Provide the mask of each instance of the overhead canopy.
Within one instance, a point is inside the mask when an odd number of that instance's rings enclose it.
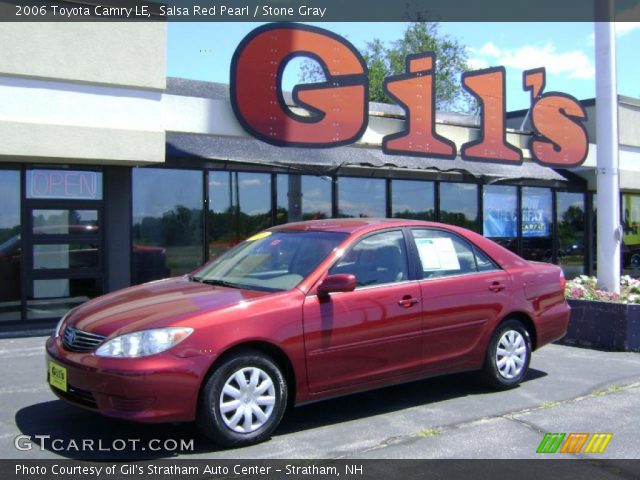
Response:
[[[464,161],[459,158],[452,160],[422,157],[387,155],[378,148],[371,148],[355,146],[316,149],[312,148],[276,147],[252,138],[228,137],[167,132],[167,158],[197,158],[247,164],[259,164],[313,172],[319,174],[329,174],[343,167],[353,166],[368,167],[390,167],[415,170],[423,170],[446,173],[458,173],[470,175],[481,179],[487,183],[503,180],[524,179],[567,182],[567,179],[554,170],[532,162],[526,162],[521,165],[512,165]]]

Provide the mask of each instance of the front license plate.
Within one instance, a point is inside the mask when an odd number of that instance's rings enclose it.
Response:
[[[67,369],[53,362],[49,362],[48,367],[48,374],[49,384],[54,387],[59,389],[65,392],[67,391]]]

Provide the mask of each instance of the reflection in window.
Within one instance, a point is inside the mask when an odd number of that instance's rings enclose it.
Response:
[[[522,187],[522,209],[521,213],[522,243],[522,255],[525,259],[537,261],[549,262],[553,262],[553,253],[551,233],[552,225],[552,207],[551,190],[547,188],[529,187]]]
[[[434,198],[435,186],[433,182],[423,181],[401,180],[392,180],[392,216],[395,218],[400,218],[433,221],[435,218],[435,200]]]
[[[338,191],[339,217],[357,217],[361,218],[370,217],[386,217],[386,191],[384,179],[372,179],[348,177],[340,177],[338,180]]]
[[[331,218],[331,181],[314,176],[306,175],[277,175],[277,205],[276,220],[277,224],[307,220]]]
[[[202,227],[203,190],[202,172],[198,171],[144,168],[133,170],[132,182],[133,202],[133,276],[132,280],[134,284],[141,283],[156,279],[183,274],[192,270],[203,262]]]
[[[91,278],[61,278],[59,279],[33,280],[33,289],[27,300],[27,320],[39,320],[55,318],[60,318],[71,309],[91,299],[103,294],[103,279]]]
[[[442,182],[440,185],[440,221],[447,224],[460,226],[474,231],[478,231],[478,185],[472,184]]]
[[[239,207],[239,240],[243,240],[256,233],[271,226],[271,175],[259,173],[237,173],[237,200]]]
[[[271,175],[260,173],[222,172],[209,171],[209,196],[210,202],[207,221],[209,229],[208,245],[210,258],[216,257],[236,244],[261,230],[271,226]]]
[[[590,253],[590,257],[588,261],[588,265],[592,266],[593,271],[591,273],[597,276],[597,193],[591,193],[592,216],[591,214],[592,229],[591,233],[592,243],[591,248],[588,249]]]
[[[59,244],[37,244],[33,246],[33,269],[52,269],[97,269],[100,265],[99,249],[97,244],[93,243],[71,244]]]
[[[518,215],[517,210],[517,187],[511,186],[488,185],[483,188],[483,235],[513,251],[517,251],[517,219]]]
[[[21,264],[22,260],[20,238],[20,172],[11,170],[0,170],[0,311],[0,321],[13,321],[21,319]]]
[[[339,244],[347,234],[332,232],[295,231],[268,232],[249,239],[211,262],[190,279],[194,281],[214,284],[221,283],[251,289],[271,291],[287,290],[294,287],[310,274]]]
[[[60,234],[69,234],[80,235],[97,234],[99,231],[98,214],[98,210],[50,210],[38,209],[32,211],[33,233],[37,235]]]
[[[233,181],[234,173],[230,172],[220,172],[210,171],[208,183],[209,197],[209,208],[207,213],[208,235],[208,248],[210,257],[215,257],[227,250],[238,242],[237,227],[237,219],[234,195]]]
[[[408,280],[408,263],[403,234],[399,231],[391,231],[368,236],[361,240],[340,259],[338,263],[330,269],[329,274],[353,274],[356,278],[357,286],[364,286],[398,282]]]
[[[627,193],[622,194],[622,209],[623,243],[621,248],[623,275],[631,275],[635,277],[640,276],[640,195]]]
[[[585,217],[584,194],[578,193],[558,192],[556,197],[557,201],[557,225],[558,247],[558,263],[562,268],[567,279],[571,279],[584,273],[585,253]]]

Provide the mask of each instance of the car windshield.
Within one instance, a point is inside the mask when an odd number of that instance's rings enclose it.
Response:
[[[255,235],[212,262],[189,279],[199,282],[232,287],[268,291],[281,291],[291,289],[306,277],[346,238],[346,234],[334,232],[299,231],[284,231],[270,232],[266,231]]]

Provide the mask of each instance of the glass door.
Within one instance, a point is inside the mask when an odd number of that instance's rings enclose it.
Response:
[[[40,170],[27,172],[27,197],[25,201],[24,224],[25,299],[26,321],[37,321],[59,318],[72,308],[103,293],[104,274],[102,200],[101,176],[98,172]],[[40,176],[34,180],[35,172]]]

